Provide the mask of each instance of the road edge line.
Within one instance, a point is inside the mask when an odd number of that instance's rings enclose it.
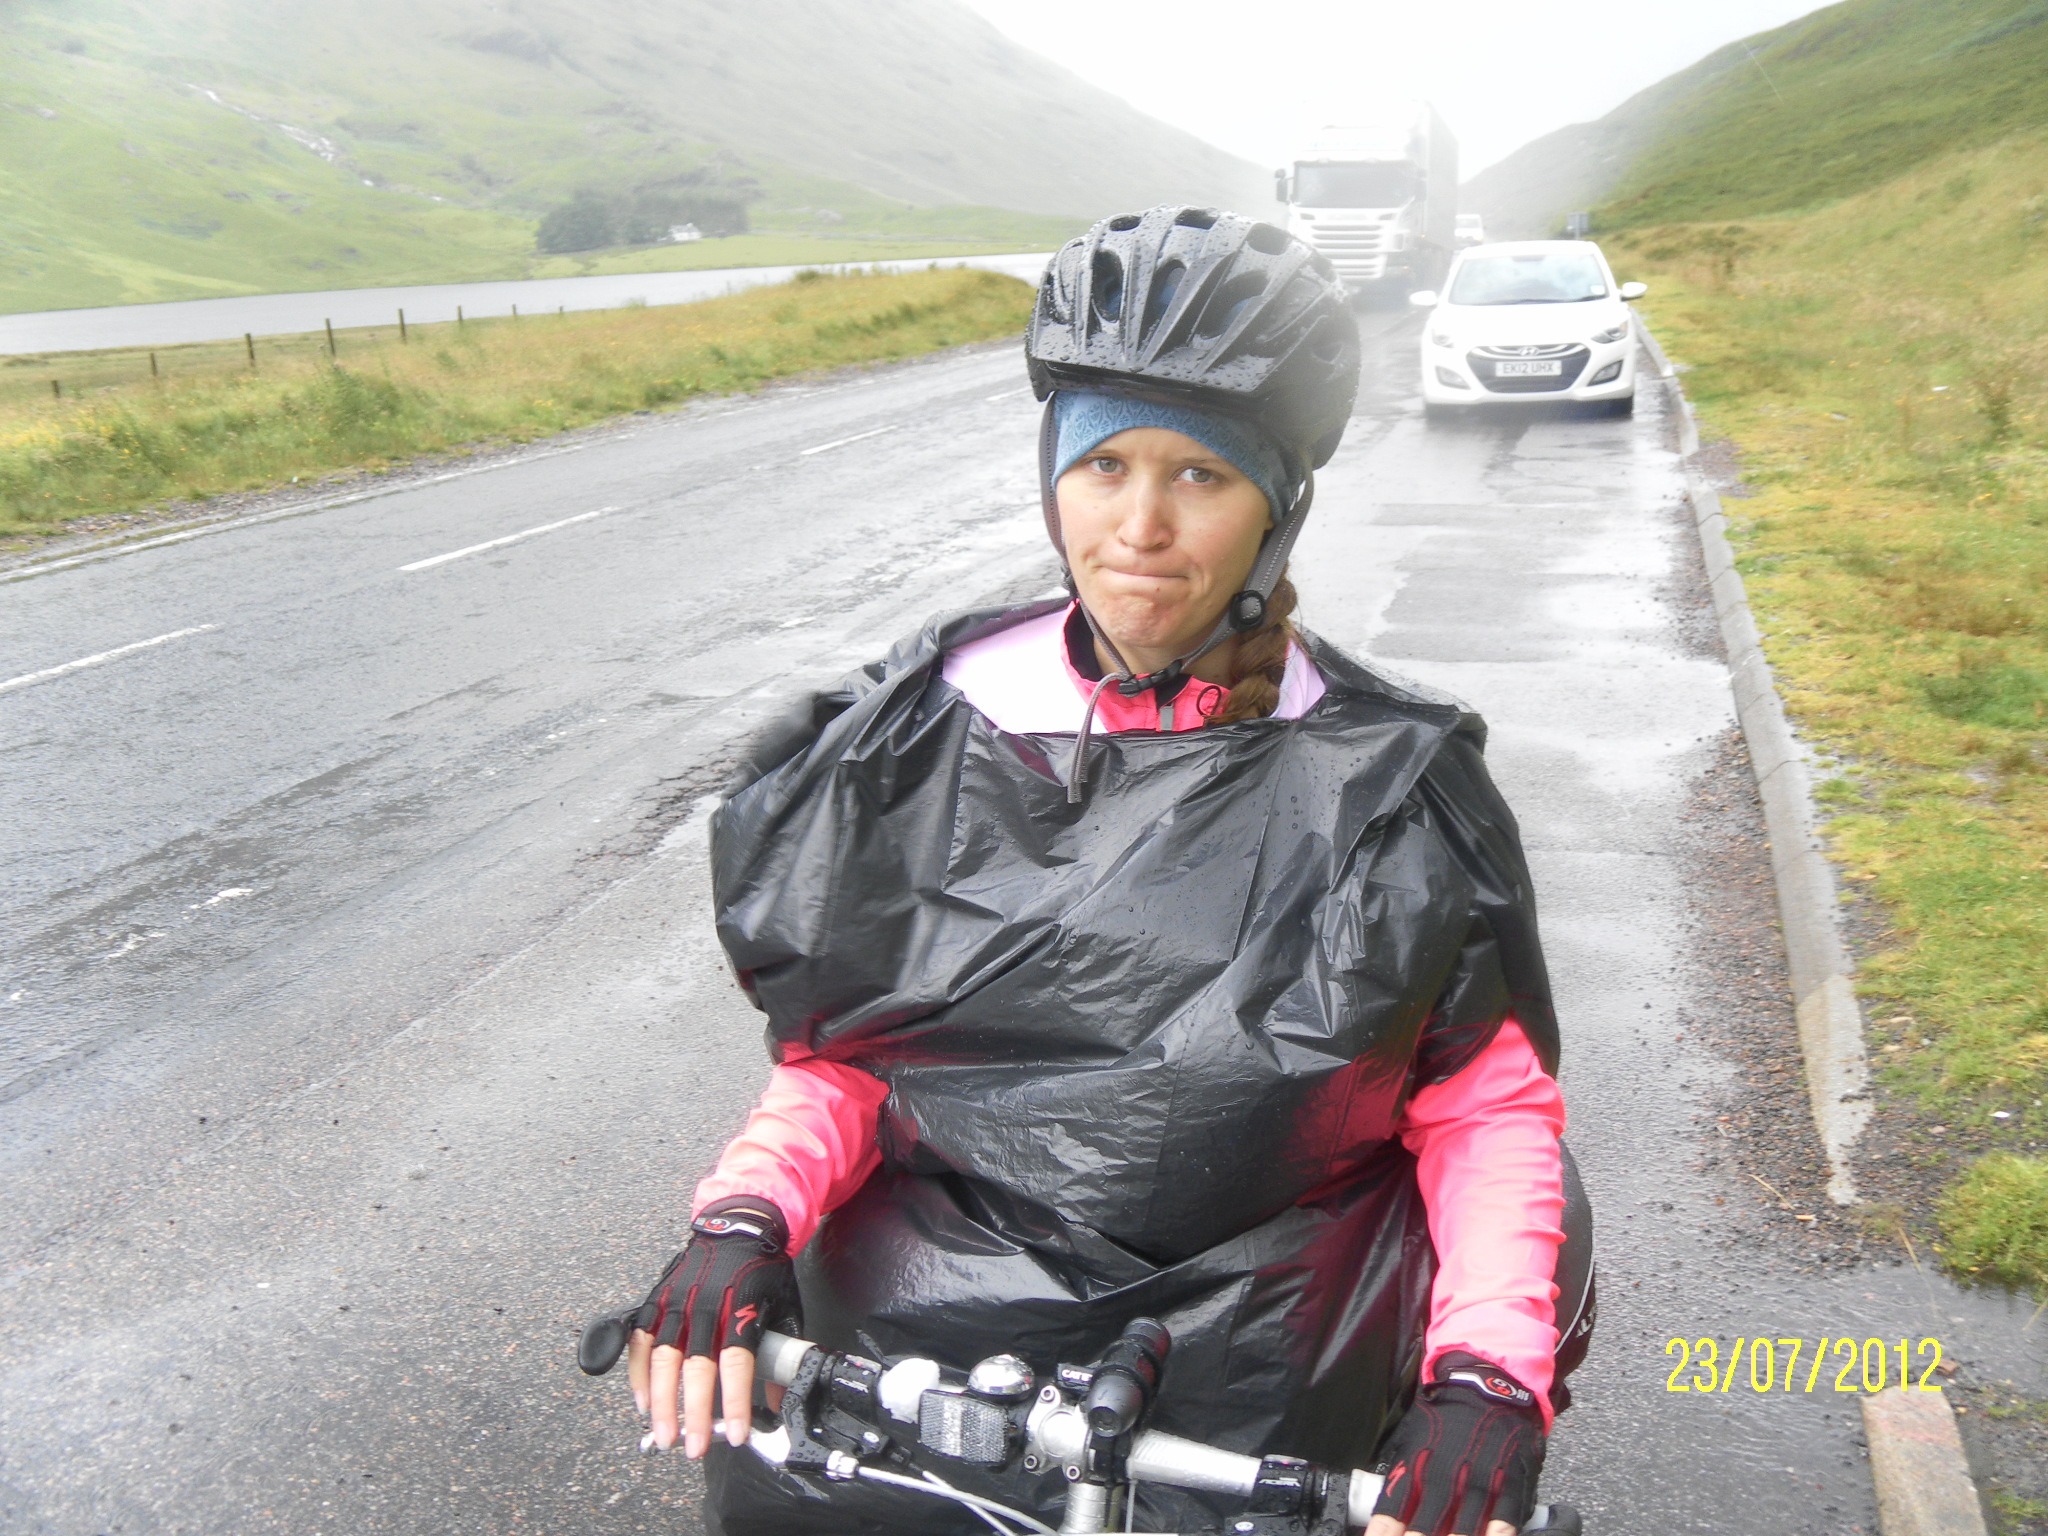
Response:
[[[1696,416],[1669,359],[1639,316],[1638,335],[1678,408],[1680,460],[1714,606],[1728,655],[1735,706],[1762,801],[1810,1105],[1829,1162],[1828,1196],[1839,1206],[1857,1202],[1850,1152],[1869,1119],[1868,1066],[1861,1010],[1841,929],[1835,876],[1820,839],[1807,758],[1788,720],[1729,542],[1720,497],[1695,463],[1700,446]]]

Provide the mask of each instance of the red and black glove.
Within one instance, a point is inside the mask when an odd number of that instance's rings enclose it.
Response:
[[[1425,1536],[1486,1536],[1488,1521],[1501,1519],[1519,1529],[1533,1513],[1536,1486],[1546,1450],[1543,1420],[1533,1394],[1499,1367],[1469,1354],[1453,1352],[1438,1361],[1435,1381],[1421,1387],[1387,1447],[1388,1474],[1374,1514],[1392,1516]]]
[[[632,1326],[653,1335],[655,1347],[679,1347],[686,1357],[717,1357],[724,1348],[736,1346],[756,1351],[765,1328],[799,1334],[801,1326],[800,1304],[788,1247],[788,1224],[775,1204],[759,1197],[737,1196],[709,1203],[694,1220],[689,1244],[672,1260],[639,1309]]]

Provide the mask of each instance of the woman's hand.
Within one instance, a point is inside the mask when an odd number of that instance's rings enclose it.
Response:
[[[1423,1385],[1395,1432],[1390,1448],[1392,1464],[1366,1536],[1512,1536],[1530,1516],[1545,1450],[1544,1420],[1531,1392],[1497,1366],[1468,1354],[1450,1353],[1438,1362],[1435,1381]]]
[[[670,1263],[640,1308],[629,1346],[629,1380],[638,1410],[648,1418],[655,1445],[668,1450],[681,1438],[687,1456],[700,1459],[710,1447],[716,1400],[723,1399],[725,1436],[733,1447],[744,1445],[750,1432],[756,1349],[767,1327],[800,1331],[800,1310],[792,1266],[787,1253],[787,1224],[773,1202],[741,1195],[707,1205],[693,1223],[689,1243]]]
[[[652,1333],[636,1330],[629,1345],[629,1378],[637,1409],[647,1418],[656,1444],[664,1449],[675,1446],[680,1436],[686,1456],[697,1460],[707,1453],[714,1430],[715,1403],[720,1397],[727,1406],[722,1426],[730,1446],[745,1446],[750,1431],[756,1354],[749,1347],[733,1346],[721,1350],[715,1362],[709,1355],[688,1356],[673,1346],[656,1347]],[[779,1388],[769,1388],[771,1399],[780,1396]]]

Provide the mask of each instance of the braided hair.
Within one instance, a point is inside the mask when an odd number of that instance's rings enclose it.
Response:
[[[1289,618],[1297,606],[1297,592],[1284,572],[1267,603],[1264,622],[1256,629],[1238,637],[1232,659],[1233,664],[1227,704],[1210,719],[1218,725],[1250,719],[1270,717],[1278,704],[1290,648],[1297,634]]]

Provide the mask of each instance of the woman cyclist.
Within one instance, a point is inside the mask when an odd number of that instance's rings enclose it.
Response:
[[[1373,1536],[1506,1536],[1529,1516],[1560,1378],[1554,1280],[1563,1204],[1556,1030],[1518,835],[1482,764],[1483,726],[1455,704],[1388,681],[1295,628],[1286,559],[1353,405],[1360,347],[1344,294],[1324,260],[1270,224],[1172,206],[1107,220],[1060,251],[1043,281],[1026,345],[1031,383],[1047,405],[1040,443],[1047,523],[1072,599],[941,620],[771,732],[712,825],[720,940],[768,1023],[774,1070],[748,1125],[697,1189],[691,1237],[639,1311],[629,1373],[657,1443],[708,1453],[713,1529],[752,1533],[981,1530],[970,1515],[870,1488],[808,1483],[742,1454],[762,1327],[796,1325],[830,1348],[972,1360],[1011,1349],[1038,1367],[1094,1357],[1134,1316],[1160,1317],[1175,1341],[1152,1424],[1239,1450],[1390,1468]],[[1174,1529],[1206,1518],[1199,1497],[1143,1488],[1139,1518]],[[1027,1496],[1057,1511],[1061,1489],[1049,1473]]]

